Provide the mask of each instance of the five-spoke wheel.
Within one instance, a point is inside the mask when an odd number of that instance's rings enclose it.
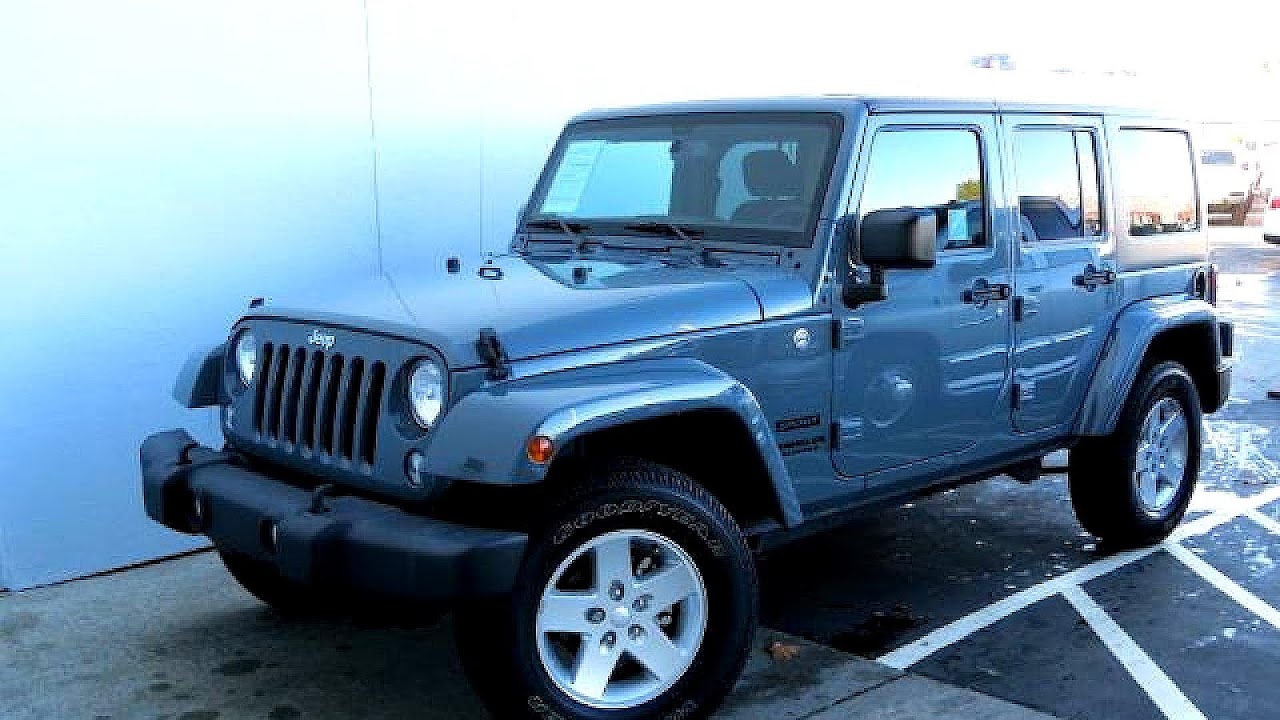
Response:
[[[467,604],[455,615],[459,650],[468,678],[497,717],[637,720],[658,717],[702,718],[712,713],[742,672],[756,627],[757,591],[753,558],[738,527],[725,508],[704,489],[679,472],[657,464],[634,460],[621,462],[580,489],[549,516],[543,529],[531,535],[526,558],[511,596]]]

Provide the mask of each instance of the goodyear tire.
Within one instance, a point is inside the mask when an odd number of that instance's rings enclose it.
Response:
[[[1153,544],[1167,537],[1185,514],[1199,476],[1202,410],[1194,383],[1186,369],[1176,362],[1162,362],[1148,368],[1136,383],[1123,408],[1116,429],[1109,437],[1087,438],[1071,451],[1068,471],[1070,494],[1077,518],[1086,529],[1111,547],[1124,548]]]
[[[532,538],[512,596],[468,606],[455,615],[456,636],[464,670],[487,706],[497,717],[626,720],[642,718],[688,719],[709,716],[733,687],[746,661],[757,624],[757,581],[753,558],[735,521],[714,497],[683,474],[656,464],[631,460],[613,467],[567,501]]]

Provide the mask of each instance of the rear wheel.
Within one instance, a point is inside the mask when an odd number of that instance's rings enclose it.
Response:
[[[1073,506],[1082,526],[1108,544],[1122,548],[1155,543],[1167,537],[1185,513],[1199,475],[1202,412],[1195,386],[1186,369],[1176,362],[1163,362],[1150,367],[1139,379],[1126,402],[1114,432],[1108,437],[1086,439],[1070,452],[1069,483]]]
[[[456,614],[457,639],[464,669],[485,702],[497,717],[623,719],[661,717],[695,718],[709,715],[737,681],[748,654],[757,619],[756,578],[753,559],[734,520],[717,500],[682,474],[659,465],[636,462],[616,469],[565,505],[543,531],[531,537],[528,555],[511,597],[466,606]]]

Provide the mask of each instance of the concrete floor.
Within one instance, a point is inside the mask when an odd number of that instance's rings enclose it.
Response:
[[[447,618],[421,628],[337,620],[286,621],[240,590],[212,553],[201,553],[123,572],[0,597],[0,717],[10,720],[223,720],[244,718],[336,720],[344,718],[421,720],[481,718],[485,716],[459,669]],[[913,675],[800,640],[762,630],[745,677],[718,716],[723,720],[779,720],[785,718],[927,718],[940,716],[996,720],[1045,720],[1025,708]],[[776,661],[764,649],[777,638],[797,649],[794,658]]]

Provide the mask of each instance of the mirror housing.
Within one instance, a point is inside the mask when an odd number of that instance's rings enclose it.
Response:
[[[915,269],[930,268],[936,265],[937,219],[932,210],[912,208],[873,211],[868,214],[850,235],[849,274],[844,285],[843,296],[847,306],[856,307],[866,302],[884,300],[887,296],[884,272],[889,269]],[[866,282],[855,279],[853,272],[855,261],[870,267],[870,277]]]
[[[858,231],[856,247],[860,261],[867,266],[885,269],[910,269],[931,268],[936,264],[937,220],[933,211],[909,208],[874,211],[864,218]]]

